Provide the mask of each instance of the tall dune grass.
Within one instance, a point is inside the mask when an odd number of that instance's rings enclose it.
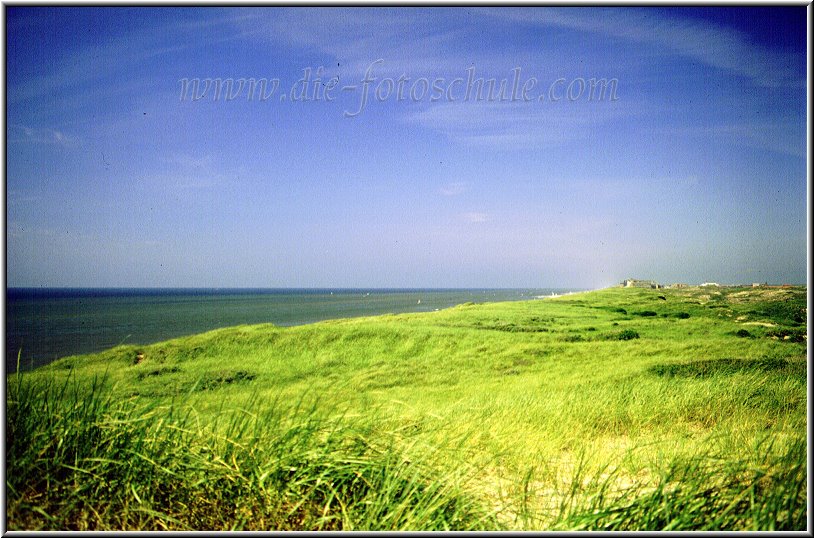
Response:
[[[8,517],[12,529],[132,530],[241,529],[380,530],[437,530],[494,528],[493,517],[461,488],[468,478],[465,465],[459,472],[441,472],[428,461],[412,461],[392,445],[385,432],[377,431],[371,419],[330,418],[303,400],[283,414],[281,406],[251,400],[246,409],[222,409],[213,420],[203,420],[180,398],[168,404],[115,399],[102,378],[85,387],[69,379],[60,383],[53,378],[34,380],[19,374],[9,379],[7,409],[7,455]]]
[[[96,355],[65,358],[39,370],[7,377],[7,513],[9,529],[118,529],[599,530],[806,530],[807,521],[806,443],[808,371],[804,289],[654,290],[609,289],[550,300],[461,306],[438,312],[340,320],[283,329],[268,325],[233,327],[146,346],[120,346]]]

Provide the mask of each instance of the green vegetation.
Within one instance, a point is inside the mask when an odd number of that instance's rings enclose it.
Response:
[[[635,339],[640,337],[639,333],[634,330],[630,329],[626,329],[622,331],[615,335],[616,339],[621,340],[628,340]]]
[[[9,529],[390,529],[806,530],[806,290],[757,288],[649,290],[620,288],[525,302],[467,304],[438,312],[337,320],[284,329],[269,325],[233,327],[147,346],[120,346],[96,355],[67,357],[33,372],[7,376],[7,518]]]

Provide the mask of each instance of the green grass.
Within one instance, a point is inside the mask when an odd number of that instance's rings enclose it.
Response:
[[[290,410],[251,398],[247,409],[223,409],[204,420],[193,408],[175,401],[168,404],[116,399],[102,381],[83,388],[70,379],[59,385],[48,379],[41,386],[23,378],[10,385],[7,457],[14,471],[6,482],[13,499],[8,516],[20,528],[113,529],[375,529],[487,529],[491,524],[490,515],[460,489],[466,469],[439,474],[429,464],[433,458],[428,455],[413,463],[403,448],[394,446],[395,432],[377,431],[372,422],[324,416],[318,408],[302,399]]]
[[[686,289],[670,290],[610,289],[537,301],[464,305],[437,312],[336,320],[283,329],[268,325],[233,327],[147,346],[120,346],[96,355],[65,358],[36,371],[7,377],[7,508],[9,529],[445,529],[752,530],[806,530],[806,289]]]

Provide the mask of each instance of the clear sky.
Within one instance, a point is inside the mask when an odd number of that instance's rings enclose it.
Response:
[[[6,7],[7,53],[7,280],[8,286],[363,287],[602,287],[632,276],[666,282],[806,282],[806,8],[343,8],[62,8]],[[592,81],[608,80],[605,93],[588,94]],[[269,83],[249,91],[248,79]]]

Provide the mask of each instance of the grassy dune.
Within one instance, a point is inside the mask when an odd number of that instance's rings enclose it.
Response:
[[[68,357],[36,371],[7,377],[7,508],[9,529],[610,529],[767,529],[806,530],[806,289],[751,288],[651,290],[618,288],[526,302],[466,304],[438,312],[336,320],[296,327],[238,326],[147,346],[121,346],[96,355]]]

